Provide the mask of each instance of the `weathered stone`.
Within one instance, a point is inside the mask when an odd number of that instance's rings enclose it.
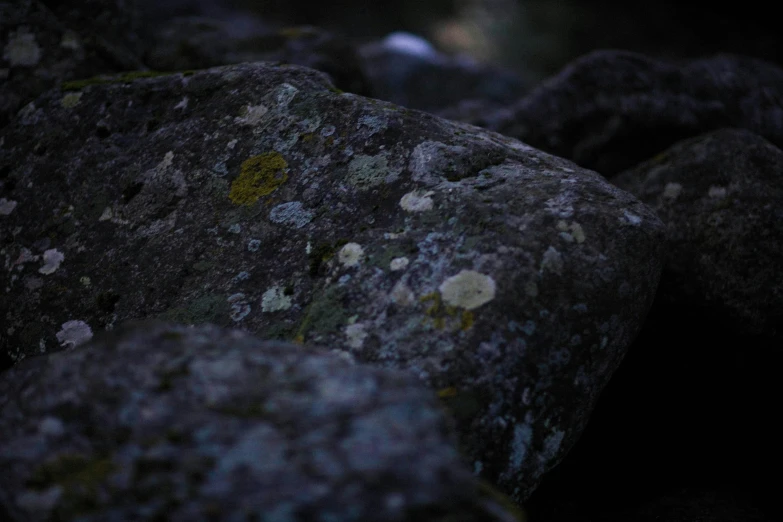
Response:
[[[380,366],[408,369],[439,392],[457,420],[463,450],[478,474],[496,483],[518,500],[525,499],[543,474],[560,460],[584,427],[593,404],[639,328],[653,296],[661,268],[664,227],[651,209],[597,175],[504,136],[350,94],[337,94],[322,74],[298,67],[257,63],[136,80],[125,77],[67,84],[30,104],[0,135],[0,163],[4,204],[1,257],[7,275],[0,310],[5,320],[0,347],[15,359],[74,345],[124,319],[160,317],[188,324],[209,322],[238,326],[260,336],[330,346]]]
[[[478,63],[466,57],[451,57],[439,52],[424,39],[402,32],[396,32],[380,41],[364,45],[359,50],[374,97],[414,109],[437,113],[443,111],[449,116],[453,117],[458,105],[466,100],[472,100],[476,103],[491,104],[499,107],[516,101],[528,91],[530,82],[517,73]]]
[[[356,94],[370,96],[371,89],[362,69],[362,65],[355,47],[344,38],[324,30],[313,27],[292,27],[278,30],[250,15],[238,16],[239,15],[207,18],[203,17],[188,17],[174,18],[157,32],[146,56],[146,63],[155,70],[168,71],[178,71],[255,61],[268,61],[299,65],[327,73],[337,88]]]
[[[107,34],[96,20],[123,20],[133,16],[125,2],[90,2],[91,14],[79,10],[73,11],[63,2],[41,2],[37,0],[19,0],[0,4],[0,127],[6,124],[18,110],[41,93],[64,80],[94,76],[98,74],[143,68],[141,61],[123,42],[133,38],[134,34],[130,27],[123,27],[122,32],[107,31],[118,39],[113,41],[106,38]],[[59,13],[52,12],[45,3],[51,3]]]
[[[650,158],[680,140],[724,127],[738,127],[748,129],[783,147],[783,71],[771,64],[760,60],[738,56],[720,55],[679,67],[634,53],[619,51],[597,51],[580,58],[566,67],[557,75],[544,82],[512,107],[470,121],[522,140],[531,145],[572,160],[580,165],[610,176]]]
[[[522,520],[491,497],[497,494],[478,482],[461,460],[451,425],[434,395],[408,374],[353,363],[340,354],[273,341],[261,342],[240,331],[209,326],[196,328],[145,322],[125,326],[75,350],[31,359],[12,369],[0,381],[0,492],[7,520],[83,520],[88,521],[173,520],[386,521],[447,520],[512,522]]]
[[[741,333],[783,338],[783,201],[783,151],[762,138],[746,130],[726,129],[695,138],[676,145],[654,159],[616,177],[613,182],[632,193],[653,208],[667,225],[668,252],[659,297],[665,301],[698,307],[735,323]]]

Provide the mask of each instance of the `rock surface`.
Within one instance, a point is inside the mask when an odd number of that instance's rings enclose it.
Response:
[[[20,108],[46,90],[63,81],[118,71],[143,69],[144,65],[135,53],[136,35],[133,29],[134,12],[128,4],[121,0],[109,2],[78,2],[79,9],[74,11],[68,6],[77,2],[43,2],[36,0],[16,0],[12,2],[0,2],[0,46],[2,50],[0,57],[0,127],[6,124]],[[123,26],[122,31],[112,30],[109,22]]]
[[[757,59],[727,55],[694,61],[680,67],[625,51],[595,51],[569,64],[557,75],[545,81],[513,106],[469,121],[519,139],[530,145],[572,160],[582,166],[610,176],[648,159],[680,140],[724,127],[738,127],[753,131],[779,146],[783,145],[783,71],[771,64]]]
[[[257,63],[131,81],[128,77],[67,84],[30,104],[0,135],[4,206],[2,262],[8,278],[0,309],[8,327],[2,332],[2,351],[16,359],[77,344],[125,319],[158,317],[186,324],[213,323],[238,326],[261,336],[340,348],[362,361],[409,370],[439,392],[457,420],[463,450],[478,474],[522,501],[578,437],[600,392],[640,327],[657,286],[663,251],[663,225],[649,208],[595,174],[503,136],[385,103],[336,92],[323,75],[308,69]]]
[[[745,334],[776,338],[783,344],[783,273],[780,269],[783,256],[783,151],[762,138],[746,130],[726,129],[679,143],[653,159],[612,179],[613,183],[635,195],[652,207],[667,225],[668,254],[658,297],[669,302],[698,307],[735,323],[738,330]]]
[[[78,349],[28,360],[9,371],[0,382],[0,488],[5,520],[82,520],[87,521],[174,520],[367,521],[407,521],[442,520],[511,522],[521,519],[498,504],[461,461],[452,428],[436,397],[409,374],[354,364],[338,354],[274,341],[261,342],[244,333],[210,326],[194,328],[154,323],[128,324]]]

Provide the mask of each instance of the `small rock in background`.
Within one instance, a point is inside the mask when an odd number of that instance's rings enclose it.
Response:
[[[679,67],[638,54],[621,51],[596,51],[574,61],[555,76],[545,81],[518,102],[496,114],[491,114],[468,121],[519,139],[530,145],[568,159],[609,177],[650,158],[680,140],[723,127],[741,127],[757,133],[778,146],[783,145],[783,71],[773,64],[752,58],[726,55],[695,61]]]
[[[263,60],[298,65],[326,72],[338,89],[369,97],[373,91],[365,76],[360,59],[354,45],[338,35],[313,27],[295,27],[279,28],[249,14],[227,13],[220,16],[204,17],[176,17],[162,25],[153,38],[145,57],[145,62],[153,69],[163,71],[179,71]]]
[[[466,101],[475,100],[495,106],[504,106],[522,97],[530,87],[530,83],[519,74],[496,67],[481,64],[467,57],[452,57],[438,51],[424,39],[408,33],[396,32],[377,42],[364,45],[360,48],[362,63],[371,84],[374,97],[413,109],[437,113],[446,110],[455,111],[452,107]]]
[[[779,269],[783,255],[783,151],[752,132],[740,129],[726,129],[681,142],[653,159],[612,179],[613,183],[630,192],[652,207],[667,225],[668,253],[658,297],[666,302],[706,309],[733,323],[739,332],[778,339],[783,345],[783,272]]]

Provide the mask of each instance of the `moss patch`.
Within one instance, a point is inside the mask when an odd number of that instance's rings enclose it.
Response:
[[[289,178],[284,170],[288,164],[278,152],[270,152],[249,158],[242,163],[240,174],[232,183],[230,188],[229,197],[232,202],[239,205],[254,205],[260,197],[267,195],[273,192]]]

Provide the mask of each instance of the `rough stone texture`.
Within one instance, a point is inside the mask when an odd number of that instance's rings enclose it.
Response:
[[[78,2],[79,7],[90,11],[71,11],[68,6],[76,2],[42,2],[35,0],[17,0],[10,2],[0,2],[0,113],[0,127],[6,124],[22,106],[61,81],[104,73],[140,69],[143,65],[127,43],[135,38],[131,27],[122,26],[122,31],[103,30],[110,19],[119,22],[131,19],[134,15],[125,1],[107,2]],[[58,13],[47,8],[50,3]]]
[[[367,96],[371,95],[371,89],[362,69],[362,64],[354,45],[338,35],[313,27],[294,27],[277,29],[252,16],[228,13],[220,17],[188,17],[174,18],[156,33],[145,56],[146,63],[155,70],[168,71],[177,71],[256,61],[269,61],[294,64],[326,72],[337,88],[345,91]]]
[[[738,127],[748,129],[783,147],[783,71],[769,63],[746,57],[723,55],[692,62],[681,67],[654,60],[638,54],[620,51],[595,51],[573,62],[555,76],[544,82],[513,106],[469,121],[519,139],[533,146],[572,160],[580,165],[610,176],[650,158],[680,140],[723,127]]]
[[[724,129],[680,143],[655,158],[614,178],[613,182],[632,193],[652,207],[667,225],[668,252],[660,293],[662,299],[711,310],[719,317],[730,318],[742,333],[774,337],[783,341],[783,273],[780,268],[783,254],[783,151],[762,138],[746,130]]]
[[[402,521],[512,521],[521,520],[501,506],[461,461],[451,424],[434,395],[409,374],[354,364],[338,353],[313,350],[281,342],[261,342],[237,330],[225,330],[212,326],[193,328],[155,323],[129,324],[83,347],[23,362],[0,379],[0,503],[9,521],[50,520],[117,521],[137,520]]]
[[[257,63],[161,77],[68,84],[41,97],[0,133],[3,215],[1,259],[7,282],[0,303],[2,352],[16,359],[81,343],[92,334],[130,318],[160,317],[183,323],[233,324],[261,336],[336,347],[363,361],[411,371],[439,393],[456,418],[463,450],[478,474],[522,501],[579,436],[597,397],[638,330],[652,299],[661,268],[664,227],[650,208],[593,173],[498,134],[350,94],[337,94],[322,74],[306,69]]]
[[[500,107],[517,100],[529,90],[530,82],[519,74],[498,68],[480,64],[465,57],[452,57],[439,52],[426,40],[407,33],[397,32],[380,41],[364,45],[360,49],[360,54],[374,97],[414,109],[437,113],[444,111],[450,118],[457,110],[456,106],[467,101]]]

